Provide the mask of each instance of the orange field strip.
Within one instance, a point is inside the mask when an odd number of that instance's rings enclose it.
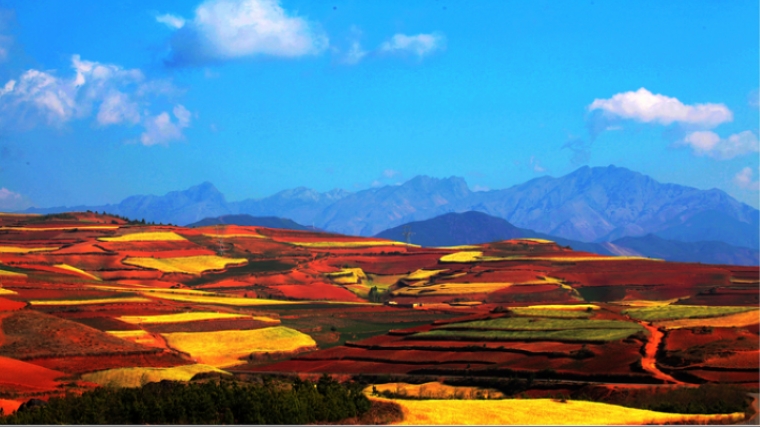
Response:
[[[61,247],[55,246],[57,247],[42,247],[30,248],[26,247],[6,246],[0,246],[0,253],[18,253],[22,254],[25,253],[42,252],[46,252],[58,250]]]
[[[108,298],[90,299],[68,300],[30,300],[29,303],[33,305],[80,305],[103,304],[135,303],[148,303],[153,301],[147,298],[137,297],[125,297],[121,298]]]

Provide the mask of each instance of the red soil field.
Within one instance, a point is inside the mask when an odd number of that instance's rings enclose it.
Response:
[[[60,384],[56,379],[66,375],[62,372],[53,370],[34,364],[6,357],[0,356],[0,390],[6,391],[25,392],[30,392],[49,391],[54,390]]]
[[[5,415],[11,414],[15,412],[19,407],[24,402],[20,400],[4,399],[0,399],[0,407]]]
[[[128,250],[118,252],[124,257],[145,257],[148,252],[152,258],[164,258],[185,257],[209,255],[215,255],[215,252],[204,248],[197,247],[193,249],[173,250],[166,250],[158,252],[152,252]]]
[[[759,379],[757,370],[751,371],[715,371],[711,370],[689,369],[687,372],[692,375],[710,382],[729,383],[758,383]]]
[[[82,243],[75,244],[55,251],[56,254],[100,254],[106,252],[95,242],[86,242]]]
[[[242,288],[249,287],[253,285],[255,276],[251,276],[251,279],[225,279],[218,281],[209,283],[194,287],[194,289],[222,289],[229,288]]]
[[[760,341],[757,335],[752,333],[745,328],[712,328],[709,333],[703,333],[701,329],[697,328],[682,328],[668,331],[665,337],[665,349],[669,351],[682,350],[698,346],[703,346],[718,341],[723,341],[726,343],[732,343],[740,341],[745,341],[749,347],[760,348]]]
[[[552,274],[556,277],[588,286],[637,285],[667,285],[671,287],[693,287],[697,285],[708,286],[724,286],[729,284],[730,271],[722,268],[698,264],[682,264],[651,261],[621,260],[623,261],[582,262],[559,269]],[[624,270],[626,274],[619,274]]]
[[[120,292],[85,289],[80,287],[72,289],[43,289],[39,288],[29,289],[16,288],[18,295],[13,297],[25,300],[56,300],[79,299],[108,298],[118,296]]]
[[[572,292],[555,285],[536,285],[514,286],[501,289],[491,293],[487,297],[485,301],[491,303],[525,303],[538,304],[542,303],[551,304],[567,303],[571,304],[579,302]]]
[[[395,255],[355,257],[345,259],[345,263],[356,266],[363,269],[366,273],[377,274],[403,274],[410,273],[418,269],[443,269],[447,266],[439,266],[438,259],[446,253],[421,254],[410,253],[407,255]],[[339,260],[338,266],[342,265]]]
[[[194,363],[192,360],[184,358],[174,353],[163,351],[165,352],[137,354],[132,355],[126,354],[117,354],[105,356],[78,356],[55,358],[30,359],[29,362],[38,365],[70,374],[79,374],[108,369],[130,367],[169,367],[185,365]]]
[[[12,300],[5,298],[0,297],[0,312],[5,311],[10,311],[22,309],[26,306],[26,303]]]
[[[753,369],[757,370],[760,365],[760,350],[754,350],[752,351],[740,351],[728,356],[716,357],[711,358],[705,361],[701,366],[735,369]]]
[[[235,370],[242,370],[254,372],[308,372],[350,374],[370,373],[377,374],[403,374],[423,368],[422,366],[417,364],[413,365],[398,363],[384,363],[344,360],[326,361],[311,361],[292,360],[264,366],[249,366],[245,365],[236,367]],[[434,366],[439,369],[462,370],[467,369],[467,364],[453,363],[436,365]],[[470,364],[470,368],[474,370],[487,367],[487,365]]]
[[[61,314],[60,317],[68,319],[102,331],[114,331],[137,330],[141,329],[138,326],[121,321],[114,318],[105,316],[85,317],[83,316],[91,316],[93,313],[73,313],[73,315],[69,315],[69,313],[64,313],[67,315]]]
[[[315,282],[307,285],[278,285],[270,287],[279,292],[284,296],[288,298],[307,300],[321,300],[346,301],[365,302],[365,301],[346,289],[331,284]]]
[[[95,272],[95,274],[105,281],[118,280],[135,280],[137,281],[145,279],[145,280],[158,279],[163,276],[163,272],[155,270],[143,270],[138,267],[130,267],[126,265],[127,269],[110,270],[106,271],[104,270]]]

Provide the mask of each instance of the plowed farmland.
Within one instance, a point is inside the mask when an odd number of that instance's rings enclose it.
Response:
[[[757,267],[688,264],[630,257],[605,257],[573,251],[544,240],[520,239],[465,247],[427,248],[390,241],[324,233],[235,226],[190,228],[134,224],[117,217],[88,213],[54,215],[0,215],[0,368],[0,405],[13,410],[27,400],[101,385],[134,386],[163,379],[188,381],[195,373],[245,375],[260,373],[315,375],[325,373],[347,377],[370,376],[391,383],[394,375],[419,385],[403,387],[419,394],[423,384],[439,378],[473,381],[509,378],[517,388],[491,393],[495,396],[514,397],[517,389],[529,396],[587,385],[634,390],[696,386],[700,384],[731,384],[757,391],[760,315],[757,309],[759,274]],[[655,414],[610,415],[610,420],[626,422],[677,420]],[[442,421],[423,414],[432,403],[402,404],[410,414],[408,420]],[[523,411],[531,405],[512,402],[503,407]],[[573,413],[584,414],[591,406],[576,405]]]

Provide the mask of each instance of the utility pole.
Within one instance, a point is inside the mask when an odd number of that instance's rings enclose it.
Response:
[[[416,233],[413,233],[411,230],[411,226],[407,225],[405,225],[402,234],[405,237],[406,241],[407,244],[411,244],[411,236]]]

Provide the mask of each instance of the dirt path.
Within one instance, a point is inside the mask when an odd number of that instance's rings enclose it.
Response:
[[[650,332],[650,336],[645,346],[645,351],[646,355],[642,357],[642,365],[643,369],[652,374],[656,378],[660,379],[669,383],[680,385],[689,385],[689,384],[679,381],[659,370],[656,365],[656,356],[657,350],[664,336],[664,333],[654,326],[645,322],[637,322],[640,324]]]
[[[760,409],[759,400],[760,394],[756,393],[748,393],[753,399],[752,406],[755,412],[753,416],[748,420],[739,424],[750,425],[760,425]]]

